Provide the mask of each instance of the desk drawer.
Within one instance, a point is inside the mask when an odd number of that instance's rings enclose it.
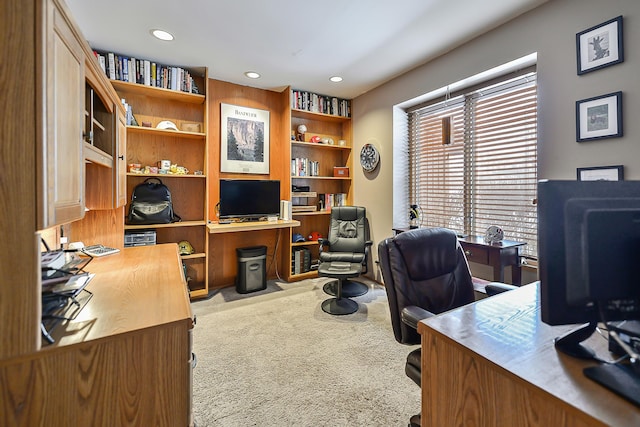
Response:
[[[462,246],[468,261],[486,265],[490,264],[489,263],[489,251],[486,249],[481,247],[469,245],[463,245]]]

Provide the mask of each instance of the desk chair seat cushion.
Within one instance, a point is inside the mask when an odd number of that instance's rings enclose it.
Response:
[[[349,278],[359,276],[361,271],[361,263],[354,263],[338,261],[334,261],[332,262],[324,262],[319,265],[318,272],[321,276],[336,278]]]
[[[408,306],[416,306],[435,314],[438,314],[474,301],[474,291],[468,263],[455,232],[444,228],[421,228],[401,233],[395,237],[381,242],[379,246],[379,256],[387,293],[395,338],[401,343],[416,344],[420,342],[420,337],[415,329],[401,321],[401,311]]]
[[[335,252],[322,252],[320,255],[320,262],[339,262],[354,263],[363,264],[365,257],[364,253]]]

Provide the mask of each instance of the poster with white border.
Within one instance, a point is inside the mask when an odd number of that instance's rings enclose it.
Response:
[[[244,107],[221,103],[221,172],[257,174],[269,174],[269,129],[270,111]]]

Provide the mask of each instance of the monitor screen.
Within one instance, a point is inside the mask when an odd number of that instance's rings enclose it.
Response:
[[[640,181],[540,181],[538,185],[538,231],[541,315],[544,322],[553,325],[587,323],[632,319],[640,319],[640,275],[637,270],[640,259]]]
[[[280,211],[280,180],[255,180],[233,179],[220,179],[220,193],[219,216],[222,219],[238,218],[243,219],[258,219],[271,216],[278,216]]]

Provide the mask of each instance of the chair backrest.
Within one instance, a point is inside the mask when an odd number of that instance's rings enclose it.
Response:
[[[409,344],[416,344],[420,342],[420,337],[417,331],[401,321],[401,312],[405,306],[417,306],[436,314],[470,303],[474,301],[474,290],[470,270],[463,250],[454,231],[443,228],[421,228],[401,233],[393,238],[389,238],[379,243],[378,248],[379,259],[390,308],[392,325],[395,337],[398,342]]]
[[[365,244],[369,239],[369,229],[366,214],[366,208],[357,206],[332,207],[330,225],[327,238],[331,252],[365,253],[366,246]]]

